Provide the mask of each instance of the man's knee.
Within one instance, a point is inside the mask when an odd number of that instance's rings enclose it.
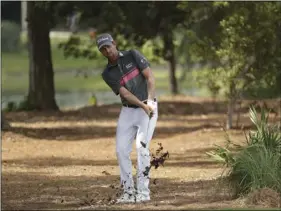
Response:
[[[141,145],[139,146],[138,144],[137,149],[137,151],[139,155],[144,156],[149,156],[149,151],[148,147],[145,147]]]
[[[129,157],[129,153],[130,154],[128,150],[122,146],[117,146],[116,149],[116,153],[117,157]]]

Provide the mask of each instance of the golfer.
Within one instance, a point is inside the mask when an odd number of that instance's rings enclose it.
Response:
[[[127,203],[144,202],[150,200],[149,179],[150,159],[149,144],[152,138],[158,116],[158,107],[155,94],[155,81],[154,76],[150,68],[147,60],[138,50],[118,51],[116,43],[110,34],[102,34],[97,37],[97,46],[100,52],[108,59],[108,63],[102,74],[103,79],[116,95],[120,95],[122,106],[117,125],[116,138],[116,150],[120,171],[121,185],[123,189],[123,194],[117,199],[117,203]],[[130,156],[134,139],[136,140],[137,156],[137,172],[136,185],[135,187],[132,172],[132,164]]]

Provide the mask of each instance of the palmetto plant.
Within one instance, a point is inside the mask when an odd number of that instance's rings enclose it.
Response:
[[[256,111],[254,107],[250,107],[250,118],[256,128],[256,131],[253,131],[249,133],[249,138],[247,138],[246,136],[248,145],[260,144],[262,145],[269,150],[277,153],[281,153],[281,138],[280,125],[271,125],[268,123],[269,113],[263,109],[262,108],[260,117],[259,119]]]
[[[227,134],[227,143],[226,147],[216,146],[216,150],[206,153],[214,159],[223,163],[229,168],[229,179],[235,186],[238,194],[242,194],[258,188],[269,187],[281,193],[281,138],[280,125],[269,124],[269,112],[262,108],[260,115],[259,115],[254,107],[250,107],[249,114],[251,120],[255,127],[255,130],[249,132],[246,136],[246,141],[245,145],[236,145],[231,141]],[[236,148],[230,148],[230,146],[234,146]]]

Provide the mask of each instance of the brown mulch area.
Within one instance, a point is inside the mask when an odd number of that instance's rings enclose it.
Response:
[[[225,134],[223,128],[226,118],[226,103],[207,99],[179,96],[181,97],[160,99],[159,106],[159,119],[150,149],[154,155],[161,142],[164,152],[169,151],[169,159],[165,161],[164,166],[151,169],[151,202],[143,204],[117,205],[111,202],[120,194],[119,181],[119,171],[115,153],[115,144],[114,140],[116,124],[121,105],[109,105],[57,112],[17,112],[5,113],[5,117],[12,127],[2,132],[2,209],[106,209],[193,209],[204,208],[208,209],[229,208],[245,208],[250,206],[245,200],[233,198],[233,192],[226,183],[220,177],[224,168],[209,158],[206,153],[214,148],[214,144],[224,145],[225,141]],[[235,128],[228,131],[232,140],[241,143],[245,140],[241,126],[247,130],[251,128],[251,123],[248,117],[248,106],[250,102],[245,101],[240,109],[241,113],[239,122],[236,126],[236,117],[234,118]],[[280,121],[280,115],[271,112],[272,121]],[[136,157],[136,152],[133,148],[132,157],[135,173]],[[271,101],[267,104],[276,110],[277,101]]]

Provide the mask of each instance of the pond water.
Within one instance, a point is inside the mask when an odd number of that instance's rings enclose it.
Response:
[[[93,92],[88,91],[80,92],[76,91],[78,92],[64,92],[62,93],[58,92],[55,97],[57,103],[60,108],[73,108],[75,109],[86,106],[90,104],[89,100],[93,94]],[[109,91],[99,91],[101,92],[96,92],[94,93],[96,97],[99,104],[105,104],[120,103],[120,97],[115,95],[113,92]],[[24,97],[22,94],[12,94],[2,93],[2,108],[5,108],[8,102],[13,102],[18,103],[22,101]],[[198,90],[183,90],[182,93],[185,94],[195,96],[199,95],[198,94]],[[164,95],[165,95],[169,93],[165,90],[157,90],[156,93],[158,97]]]

